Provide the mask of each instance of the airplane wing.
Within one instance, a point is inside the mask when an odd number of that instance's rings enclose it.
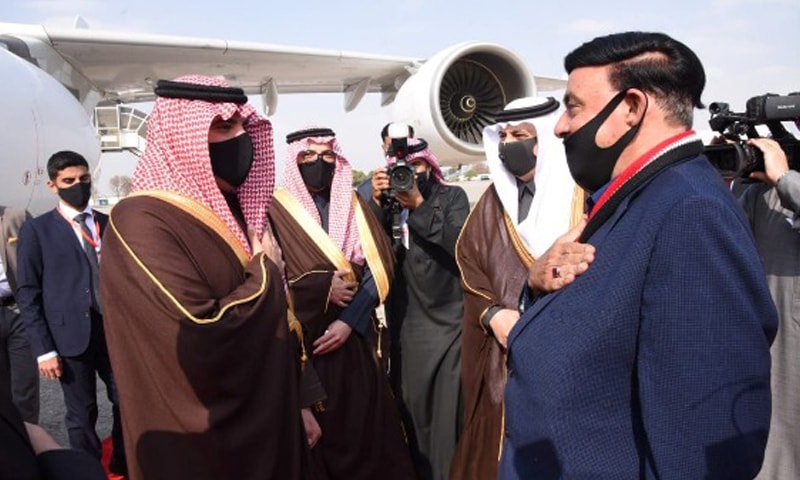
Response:
[[[0,37],[21,39],[28,48],[30,59],[59,80],[86,96],[88,88],[100,94],[101,99],[124,102],[152,101],[154,83],[159,79],[171,79],[187,73],[199,73],[222,76],[249,94],[264,94],[268,105],[274,108],[279,93],[346,93],[345,110],[353,110],[365,93],[379,92],[384,95],[384,104],[390,103],[399,88],[425,61],[418,58],[384,56],[334,50],[295,47],[218,39],[98,31],[81,28],[52,28],[43,26],[0,23]],[[537,76],[535,80],[543,91],[552,83],[563,86],[564,80]],[[50,46],[65,62],[47,55],[47,50],[36,46]]]
[[[279,95],[291,93],[344,93],[344,110],[352,111],[367,93],[380,92],[382,105],[393,104],[392,120],[410,123],[419,136],[424,136],[444,164],[461,164],[480,160],[483,156],[482,129],[494,122],[495,115],[511,100],[536,94],[537,90],[552,91],[564,88],[566,82],[562,79],[533,75],[523,61],[511,50],[493,43],[466,42],[444,49],[428,59],[397,57],[216,39],[96,31],[83,28],[52,28],[35,25],[0,23],[0,47],[29,62],[65,86],[89,115],[100,101],[132,103],[152,100],[155,81],[193,73],[221,76],[251,95],[262,95],[265,111],[270,115],[276,111]]]

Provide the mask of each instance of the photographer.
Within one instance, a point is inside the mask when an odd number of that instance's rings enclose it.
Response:
[[[749,186],[740,199],[752,227],[758,250],[765,266],[769,288],[780,318],[777,336],[771,348],[772,364],[772,413],[770,430],[763,467],[757,479],[800,478],[800,430],[797,423],[800,418],[800,369],[797,361],[800,356],[800,309],[792,306],[800,302],[800,289],[796,288],[800,280],[800,222],[797,217],[800,212],[800,172],[789,169],[786,155],[777,142],[764,138],[754,138],[747,142],[763,152],[765,172],[752,172],[749,177],[762,182]]]
[[[464,190],[457,186],[445,185],[436,157],[421,139],[408,138],[405,159],[415,174],[413,184],[405,191],[395,188],[389,198],[390,179],[384,168],[373,172],[371,203],[381,214],[387,233],[399,233],[395,246],[398,264],[387,307],[387,315],[392,341],[391,374],[398,398],[402,400],[403,412],[418,478],[422,480],[446,479],[459,432],[461,322],[463,311],[463,298],[458,269],[454,256],[455,245],[469,211],[469,203]],[[392,212],[392,201],[397,201],[402,208],[398,215]],[[397,158],[389,157],[389,164],[394,165]],[[392,226],[393,220],[399,220],[399,225]]]

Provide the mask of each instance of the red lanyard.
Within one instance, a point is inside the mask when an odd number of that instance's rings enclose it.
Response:
[[[78,221],[71,219],[61,210],[60,205],[56,208],[61,215],[72,227],[75,232],[80,234],[95,250],[99,255],[100,247],[100,235],[99,222],[96,221],[92,215],[94,226],[94,236],[90,237],[83,228],[79,225]]]

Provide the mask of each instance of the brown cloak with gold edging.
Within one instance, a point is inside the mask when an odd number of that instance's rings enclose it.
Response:
[[[464,320],[462,334],[462,390],[464,405],[464,427],[451,465],[450,478],[461,480],[489,480],[497,478],[498,461],[503,431],[503,393],[505,385],[505,355],[500,345],[491,334],[484,329],[481,322],[487,310],[495,304],[507,309],[517,310],[528,269],[522,258],[530,265],[534,260],[523,247],[498,198],[493,184],[475,205],[463,228],[456,247],[456,258],[461,272],[464,291]]]
[[[364,268],[345,260],[340,250],[332,252],[332,242],[317,223],[309,224],[304,208],[287,193],[278,191],[269,212],[273,230],[283,253],[295,313],[304,327],[306,349],[327,393],[323,411],[315,412],[323,433],[319,446],[330,478],[354,480],[390,479],[405,480],[414,478],[413,468],[396,405],[378,354],[388,355],[388,349],[379,349],[378,327],[374,317],[365,337],[353,331],[344,345],[334,352],[318,356],[312,356],[313,343],[342,312],[342,308],[328,303],[333,271],[346,268],[352,270],[354,281],[359,282]],[[375,217],[364,202],[357,198],[360,218],[358,226],[360,244],[377,284],[380,295],[384,299],[393,274],[394,263],[390,245]],[[382,332],[380,341],[387,336]]]
[[[131,479],[300,479],[305,438],[299,411],[296,351],[287,324],[285,295],[278,268],[261,253],[250,259],[221,220],[204,205],[172,193],[144,193],[125,199],[114,207],[103,242],[101,270],[105,328],[110,356],[117,381]]]
[[[505,309],[518,310],[521,293],[527,279],[528,272],[535,260],[528,251],[503,207],[493,183],[474,207],[463,228],[456,247],[456,259],[460,268],[464,293],[464,321],[462,333],[462,391],[464,403],[464,428],[451,465],[450,478],[454,480],[489,480],[497,478],[499,460],[504,432],[504,407],[503,398],[506,380],[505,352],[491,334],[484,329],[482,321],[488,309],[496,305]],[[585,193],[577,186],[573,195],[570,225],[576,225],[582,218]]]

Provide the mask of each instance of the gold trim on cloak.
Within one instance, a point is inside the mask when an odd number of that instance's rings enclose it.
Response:
[[[265,262],[266,256],[262,254],[259,263],[262,273],[261,285],[255,293],[247,297],[231,302],[220,308],[215,316],[208,318],[199,318],[190,313],[150,270],[136,254],[123,237],[115,224],[112,210],[109,220],[109,225],[125,249],[134,261],[145,273],[151,280],[185,317],[197,324],[208,324],[217,322],[231,308],[251,301],[262,295],[269,284],[269,273]],[[141,191],[131,196],[146,196],[164,201],[188,213],[218,234],[236,252],[238,258],[240,252],[246,254],[235,236],[231,235],[225,224],[208,208],[192,199],[168,192],[152,191]],[[229,237],[223,234],[219,229],[222,224],[235,244],[231,244]],[[213,222],[213,226],[206,222],[205,218]],[[239,247],[238,252],[234,245]]]
[[[518,256],[527,270],[530,270],[536,260],[526,247],[517,230],[506,211],[504,209],[504,222],[515,250]],[[574,189],[571,204],[570,220],[569,225],[571,229],[582,220],[585,202],[585,194],[583,189],[576,185]]]
[[[503,220],[515,251],[526,269],[530,270],[536,259],[532,255],[525,246],[507,212],[503,209]],[[583,216],[586,195],[583,189],[576,185],[573,192],[570,219],[570,229],[582,220]],[[470,221],[472,216],[476,209],[473,208],[463,226],[456,243],[456,261],[459,268],[463,287],[473,293],[493,303],[493,299],[489,296],[472,288],[466,280],[463,274],[463,270],[458,260],[461,237]],[[498,457],[498,462],[503,452],[503,441],[505,433],[505,401],[501,406],[502,410],[501,417],[501,426],[499,438]],[[488,335],[481,320],[490,307],[486,308],[478,318],[479,327]],[[476,203],[480,203],[487,194],[491,194],[495,184],[491,184]],[[506,373],[504,364],[504,378]]]
[[[580,186],[576,185],[574,189],[571,209],[570,228],[571,228],[578,224],[583,218],[586,204],[587,194]]]
[[[296,221],[296,222],[320,249],[328,260],[339,270],[346,270],[350,272],[344,279],[353,282],[357,282],[349,261],[344,255],[341,249],[321,226],[292,194],[283,188],[275,190],[274,199],[281,204]],[[380,257],[377,245],[373,237],[360,203],[353,192],[353,205],[361,247],[368,265],[374,277],[382,304],[388,294],[390,282],[387,271]]]
[[[474,206],[470,211],[459,233],[456,242],[456,263],[461,274],[461,285],[471,293],[489,301],[494,302],[493,298],[486,294],[473,288],[469,283],[464,275],[464,271],[459,260],[459,252],[461,249],[461,237],[467,230],[467,226],[472,219],[472,216],[477,209]],[[527,257],[531,259],[530,265],[533,265],[533,258],[525,247],[520,238],[514,225],[509,223],[508,216],[503,208],[503,217],[506,227],[510,234],[511,243],[520,259],[527,269],[530,269],[519,250],[521,247]],[[493,182],[483,193],[475,204],[476,205],[481,203],[486,195],[494,195],[497,190]],[[485,332],[485,330],[481,321],[486,313],[486,309],[478,317],[478,323]]]
[[[250,258],[247,252],[242,245],[235,233],[231,231],[226,223],[210,208],[206,205],[194,199],[171,192],[150,190],[152,191],[141,191],[133,193],[128,197],[145,196],[161,200],[189,214],[218,234],[233,251],[243,266],[247,264]]]
[[[356,192],[353,196],[353,204],[359,237],[361,244],[362,251],[371,271],[377,287],[381,305],[386,299],[390,289],[390,281],[388,273],[381,259],[377,244],[372,234],[365,214],[363,210],[362,205],[358,200]]]
[[[530,270],[536,259],[532,255],[525,246],[507,212],[503,208],[503,220],[515,251],[526,269]],[[583,218],[586,195],[585,191],[577,185],[574,187],[569,224],[571,228],[578,224]],[[492,302],[492,298],[485,294],[476,290],[470,286],[463,274],[463,270],[458,259],[458,254],[462,235],[470,221],[472,216],[476,209],[474,207],[469,214],[460,233],[456,243],[456,262],[461,273],[462,286],[471,292]],[[486,190],[476,204],[480,203],[486,195],[490,194],[495,187],[492,183]]]

